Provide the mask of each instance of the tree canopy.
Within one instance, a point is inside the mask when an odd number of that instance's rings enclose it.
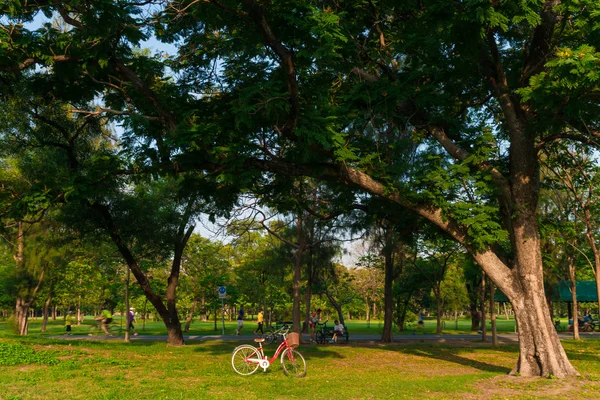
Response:
[[[93,2],[73,1],[11,1],[0,7],[0,81],[3,107],[18,107],[20,118],[4,129],[14,142],[29,149],[42,148],[61,153],[67,169],[78,172],[70,187],[54,181],[51,191],[37,190],[68,201],[96,201],[103,185],[123,184],[123,177],[184,176],[189,198],[203,199],[213,206],[211,214],[225,213],[240,192],[290,191],[289,177],[310,177],[328,183],[351,204],[376,196],[391,206],[411,210],[459,242],[512,302],[520,328],[520,357],[513,373],[562,377],[577,374],[567,359],[554,330],[544,297],[541,243],[537,217],[541,181],[539,161],[543,150],[570,141],[596,147],[600,135],[598,115],[598,60],[600,4],[596,0],[474,1],[427,0],[422,2],[370,1],[257,0],[159,1],[98,0]],[[82,164],[81,132],[99,132],[110,123],[121,126],[117,150],[96,154]],[[142,50],[150,37],[174,47],[177,54]],[[32,140],[24,134],[34,129],[44,140]]]

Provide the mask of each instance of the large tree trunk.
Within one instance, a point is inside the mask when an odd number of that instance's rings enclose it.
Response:
[[[552,376],[560,378],[568,376],[578,376],[577,372],[570,363],[562,346],[549,314],[549,310],[544,293],[540,246],[535,237],[527,241],[522,239],[518,241],[524,247],[529,247],[528,251],[519,251],[515,260],[518,264],[508,273],[501,273],[506,266],[491,252],[478,253],[474,255],[477,261],[486,271],[494,283],[502,290],[512,303],[519,330],[519,358],[511,374],[519,374],[523,376]]]
[[[573,375],[578,375],[577,371],[573,368],[566,355],[553,325],[547,315],[547,308],[541,304],[546,302],[543,297],[529,289],[520,300],[513,302],[516,317],[519,328],[519,338],[520,342],[519,357],[516,367],[512,370],[511,374],[519,374],[525,376],[551,376],[560,378]]]

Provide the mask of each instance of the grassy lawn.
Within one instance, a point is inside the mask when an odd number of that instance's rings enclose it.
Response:
[[[140,341],[129,344],[110,341],[71,341],[50,338],[37,333],[35,320],[30,336],[25,338],[15,337],[7,332],[4,324],[0,322],[0,399],[224,399],[243,398],[308,399],[335,398],[352,399],[411,398],[452,399],[550,399],[575,398],[584,393],[586,398],[600,398],[600,340],[565,341],[564,345],[572,362],[582,376],[565,380],[506,376],[518,358],[518,346],[511,344],[495,348],[487,344],[441,344],[416,341],[389,345],[354,343],[347,345],[305,345],[298,349],[307,359],[308,373],[304,379],[286,378],[277,362],[265,373],[260,372],[248,377],[236,375],[229,364],[232,351],[239,342],[214,341],[192,342],[182,347],[171,347],[160,341]],[[147,333],[164,334],[159,325],[149,324]],[[62,333],[63,327],[57,322],[50,326],[52,333]],[[214,334],[211,328],[201,325],[196,333]],[[270,346],[267,352],[270,356],[275,346]]]
[[[383,330],[383,321],[376,320],[370,321],[347,320],[345,322],[350,334],[381,334]],[[186,335],[220,335],[222,331],[220,319],[218,320],[216,331],[214,321],[195,321]],[[454,321],[443,321],[442,328],[442,334],[457,334],[472,333],[470,319],[458,319],[458,324]],[[166,330],[162,322],[148,321],[145,326],[141,321],[135,324],[137,331],[143,335],[166,335]],[[49,321],[48,332],[41,335],[55,335],[64,333],[64,321],[60,319],[55,321]],[[505,333],[515,331],[514,320],[507,320],[503,318],[497,320],[497,331]],[[82,326],[73,325],[73,335],[85,335],[89,332],[92,321],[92,317],[87,317]],[[242,333],[250,336],[257,327],[256,321],[245,321]],[[225,335],[232,335],[238,327],[236,321],[225,321]],[[30,333],[39,334],[41,323],[41,318],[30,320]],[[425,332],[430,333],[435,333],[436,325],[436,319],[425,319]],[[416,326],[416,322],[408,324],[405,333],[409,333]],[[121,321],[119,316],[114,316],[115,324],[120,325]],[[334,322],[330,319],[327,324],[332,327]],[[491,332],[491,325],[487,322],[488,332]],[[402,333],[394,327],[394,334]],[[0,323],[0,333],[3,328]],[[123,317],[123,327],[125,322]]]

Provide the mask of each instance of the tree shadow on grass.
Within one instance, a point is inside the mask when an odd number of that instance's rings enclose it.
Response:
[[[459,353],[464,351],[464,349],[454,348],[435,348],[437,349],[418,347],[404,347],[397,350],[408,355],[423,357],[455,363],[459,365],[476,369],[487,372],[507,374],[511,371],[511,368],[462,357]]]
[[[245,344],[254,346],[254,343],[250,342],[246,343],[238,343],[222,341],[212,341],[208,342],[194,342],[186,345],[192,347],[194,352],[202,353],[213,356],[221,356],[228,353],[230,356],[237,347]],[[347,357],[343,352],[342,348],[338,347],[309,345],[304,346],[299,346],[296,350],[302,354],[306,360],[320,358],[324,359],[328,358],[335,359],[343,359]],[[278,345],[272,344],[273,345],[263,346],[263,349],[266,356],[270,358],[274,355]]]
[[[400,345],[394,343],[390,344],[379,343],[369,347],[379,350],[392,351],[400,352],[408,355],[446,361],[488,372],[508,374],[512,369],[506,367],[463,357],[460,354],[470,349],[485,350],[492,350],[496,352],[515,354],[515,363],[518,357],[518,345],[511,344],[503,346],[492,347],[475,345],[452,345],[433,343],[412,343],[408,344],[404,343]]]
[[[83,336],[79,337],[73,336],[62,338],[43,338],[43,345],[51,345],[66,346],[78,348],[93,348],[112,347],[124,345],[131,347],[145,347],[166,345],[166,341],[142,340],[136,340],[126,343],[123,338],[98,338]]]

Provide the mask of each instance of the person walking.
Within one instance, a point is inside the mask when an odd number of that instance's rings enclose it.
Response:
[[[137,331],[136,331],[133,323],[136,322],[135,313],[135,308],[131,307],[128,313],[127,324],[127,328],[128,332],[129,330],[133,331],[135,337],[136,336],[138,335]]]
[[[418,330],[423,334],[425,333],[424,323],[425,309],[423,308],[421,308],[418,315],[418,323],[416,329],[414,329],[412,333],[413,335],[416,334],[417,329]]]
[[[243,304],[238,311],[238,315],[237,320],[238,327],[235,334],[239,336],[243,327],[244,311]]]
[[[72,335],[72,329],[71,331],[72,325],[72,311],[68,311],[65,317],[65,323],[66,331],[65,335]]]
[[[255,336],[259,330],[262,336],[263,335],[264,335],[263,329],[264,317],[263,310],[260,310],[257,316],[257,320],[258,326],[254,332]]]

